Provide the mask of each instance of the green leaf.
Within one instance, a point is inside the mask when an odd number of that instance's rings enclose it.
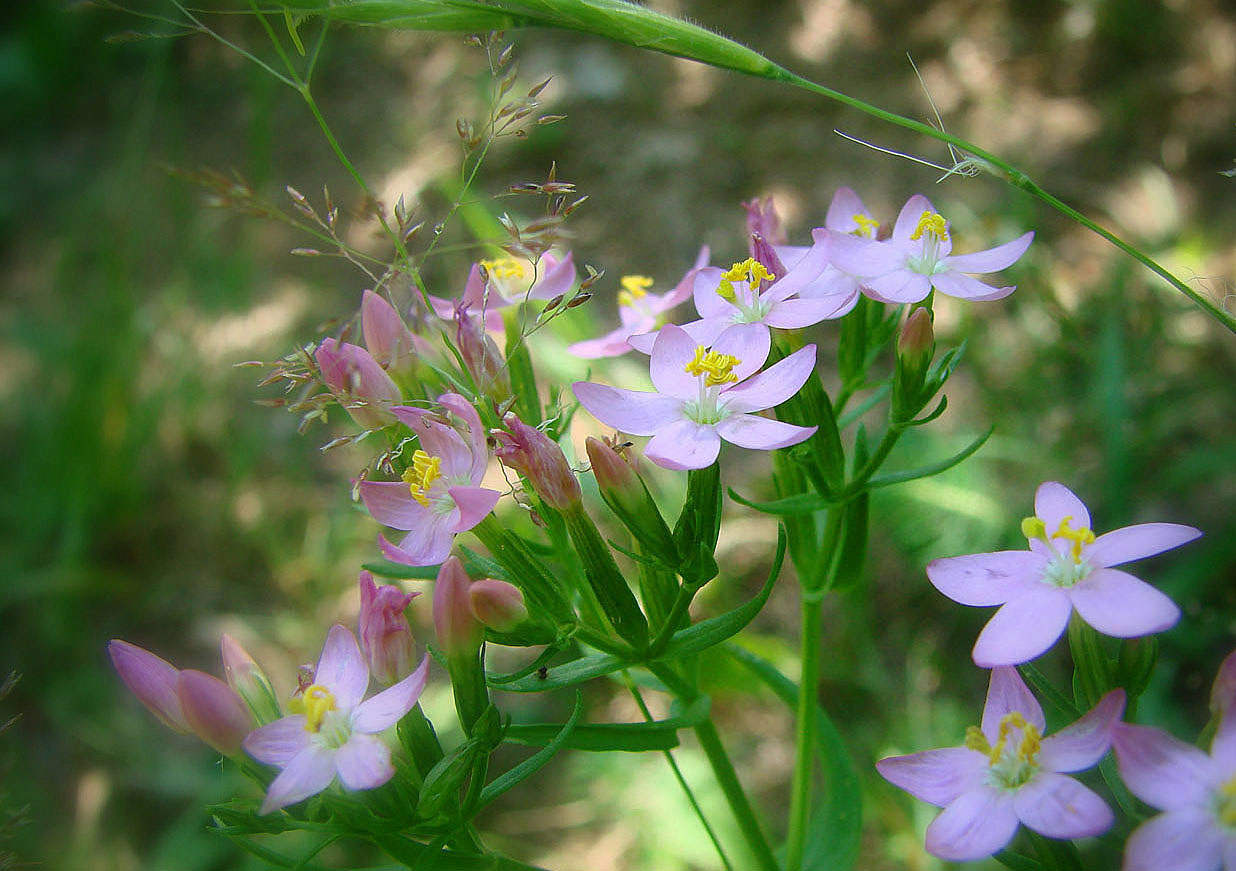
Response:
[[[384,560],[370,561],[363,564],[362,568],[379,577],[385,578],[407,580],[435,580],[441,565],[421,566],[410,566]]]
[[[834,505],[835,501],[826,499],[818,495],[808,493],[796,494],[768,502],[756,502],[743,497],[731,488],[727,488],[729,495],[735,501],[762,513],[780,516],[794,516],[812,513],[816,511],[824,510]]]
[[[817,791],[816,806],[811,819],[803,865],[804,871],[847,871],[855,866],[860,844],[862,795],[859,780],[840,734],[821,706],[817,712],[817,756],[823,770],[823,787]],[[797,708],[798,686],[766,660],[736,645],[725,646],[725,651],[755,674],[793,711]]]
[[[868,543],[869,511],[870,492],[864,491],[850,501],[845,508],[843,538],[833,587],[838,590],[848,590],[858,585],[862,578]]]
[[[769,576],[759,594],[747,603],[727,613],[705,620],[674,633],[660,659],[675,659],[706,650],[735,635],[749,624],[763,607],[780,572],[786,549],[786,533],[784,527],[779,527],[777,547]]]
[[[507,674],[486,673],[486,681],[491,686],[503,687],[507,684],[532,674],[544,666],[556,655],[562,651],[560,647],[552,645],[544,650],[534,661],[515,671]]]
[[[977,451],[990,437],[994,431],[994,424],[986,432],[965,448],[950,458],[914,469],[874,476],[870,479],[866,485],[868,489],[875,489],[939,474],[959,464]]]
[[[1002,850],[992,856],[1000,863],[1014,871],[1042,871],[1042,866],[1038,861],[1007,850]]]
[[[477,854],[443,850],[437,846],[426,845],[400,834],[376,833],[369,836],[374,843],[409,869],[428,858],[434,871],[545,871],[538,866],[533,866],[495,854]]]
[[[593,654],[547,669],[543,678],[538,672],[501,685],[501,689],[510,692],[540,692],[569,686],[628,667],[635,663],[609,654]]]
[[[623,751],[632,752],[672,749],[678,745],[677,730],[684,728],[692,728],[708,718],[710,703],[708,696],[700,696],[679,714],[665,719],[646,722],[607,724],[583,724],[576,727],[565,744],[568,748],[589,751]],[[546,745],[561,729],[564,724],[528,724],[508,726],[504,740],[513,743],[534,746]]]
[[[478,810],[508,790],[529,777],[546,764],[559,750],[563,748],[578,724],[583,712],[582,692],[577,691],[574,709],[569,719],[552,739],[542,749],[526,760],[493,780],[482,789],[475,809]]]

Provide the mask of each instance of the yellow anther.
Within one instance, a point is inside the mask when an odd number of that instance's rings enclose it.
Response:
[[[1021,530],[1023,535],[1029,540],[1041,539],[1046,540],[1046,527],[1044,522],[1036,516],[1025,517],[1021,522]]]
[[[305,730],[311,732],[320,732],[326,712],[336,709],[336,701],[334,696],[327,687],[319,684],[313,684],[305,690],[301,699],[306,719]]]
[[[441,476],[441,458],[429,454],[422,450],[417,449],[413,455],[413,461],[411,466],[402,473],[402,480],[409,485],[412,498],[425,507],[430,506],[426,494],[433,482]]]
[[[527,266],[525,262],[508,257],[491,260],[480,260],[480,265],[484,267],[491,279],[505,280],[510,279],[524,279],[527,274]]]
[[[694,358],[685,366],[684,371],[690,375],[706,376],[705,386],[715,386],[738,381],[738,376],[732,372],[733,367],[742,361],[737,357],[712,351],[707,351],[703,345],[696,347]]]
[[[1218,815],[1221,823],[1226,826],[1236,826],[1236,776],[1220,786],[1218,791],[1220,796]]]
[[[1032,724],[1028,723],[1020,712],[1012,712],[1001,718],[997,742],[989,754],[989,760],[993,765],[1000,760],[1008,740],[1010,732],[1015,728],[1021,730],[1022,738],[1017,748],[1016,755],[1019,760],[1031,764],[1036,764],[1036,758],[1041,746],[1041,732]]]
[[[859,226],[854,235],[870,238],[876,237],[880,222],[861,213],[852,216],[852,220]]]
[[[993,752],[990,744],[980,728],[976,726],[968,726],[966,732],[963,746],[988,756]]]
[[[620,305],[627,306],[633,305],[635,301],[647,296],[647,290],[653,286],[653,279],[647,276],[639,275],[623,275],[620,280],[621,290],[618,294],[618,301]]]
[[[1074,563],[1080,563],[1083,546],[1094,542],[1096,538],[1090,527],[1085,527],[1075,530],[1070,527],[1071,516],[1067,516],[1062,519],[1059,527],[1052,537],[1063,538],[1072,541],[1071,554]]]
[[[933,236],[937,239],[943,241],[949,239],[946,219],[938,213],[928,211],[924,211],[921,216],[910,238],[912,241],[920,239],[925,234]]]
[[[746,281],[753,293],[758,293],[761,281],[772,281],[775,277],[761,262],[753,258],[749,258],[744,261],[732,264],[730,269],[722,273],[721,281],[716,292],[722,298],[731,303],[735,302],[735,292],[733,286],[734,281]]]

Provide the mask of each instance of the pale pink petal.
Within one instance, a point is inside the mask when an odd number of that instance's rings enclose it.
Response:
[[[657,335],[650,358],[650,378],[657,391],[661,394],[681,400],[695,399],[698,395],[698,376],[686,373],[686,367],[694,357],[698,342],[681,328],[673,325],[666,325]]]
[[[409,485],[402,482],[384,482],[362,481],[359,485],[360,496],[370,514],[382,525],[402,530],[412,530],[428,521],[429,509],[412,498]]]
[[[1200,537],[1201,531],[1186,525],[1171,523],[1148,523],[1121,528],[1101,535],[1092,543],[1084,547],[1083,556],[1089,564],[1096,567],[1109,567],[1144,558],[1175,548]]]
[[[647,458],[663,468],[681,470],[705,468],[715,462],[720,448],[720,438],[714,427],[702,425],[690,420],[680,419],[661,429],[646,445],[644,453]]]
[[[362,331],[366,347],[377,361],[384,366],[398,366],[412,350],[412,337],[396,310],[386,299],[370,290],[364,290],[362,304]]]
[[[296,803],[325,789],[333,781],[336,771],[335,752],[311,743],[294,757],[270,785],[259,812],[263,814]]]
[[[861,228],[853,217],[857,215],[870,216],[858,195],[851,188],[843,186],[837,189],[831,201],[825,217],[825,225],[828,229],[846,233],[851,233]]]
[[[1062,634],[1067,624],[1072,608],[1068,595],[1059,588],[1045,587],[1011,599],[999,609],[980,633],[973,650],[973,661],[981,667],[1021,664],[1035,658],[1048,650]]]
[[[481,487],[458,486],[448,488],[449,494],[459,508],[459,518],[450,530],[453,535],[470,530],[491,513],[502,494],[498,491]]]
[[[479,263],[473,263],[470,269],[464,292],[461,297],[458,304],[460,308],[469,311],[476,309],[480,309],[485,301],[485,282],[482,277]],[[454,308],[452,307],[451,313],[445,316],[449,319],[453,317]]]
[[[958,272],[941,272],[930,276],[930,283],[938,291],[952,297],[974,301],[991,301],[1001,299],[1014,292],[1015,286],[994,287],[975,278]]]
[[[582,359],[598,359],[619,356],[635,349],[627,340],[631,333],[630,327],[622,326],[598,338],[580,341],[567,346],[567,352]]]
[[[244,739],[243,746],[248,753],[260,762],[282,768],[290,764],[294,757],[310,745],[312,733],[306,730],[306,717],[302,715],[292,715],[272,722],[253,731]]]
[[[1040,485],[1035,494],[1035,515],[1045,523],[1047,535],[1052,536],[1059,528],[1062,521],[1068,518],[1071,529],[1077,530],[1091,527],[1090,517],[1087,508],[1073,492],[1059,482],[1049,481]]]
[[[885,779],[923,801],[942,807],[954,801],[963,792],[981,785],[987,773],[988,763],[985,755],[964,747],[933,750],[904,756],[886,758],[876,762],[876,769]]]
[[[1219,724],[1211,743],[1210,752],[1215,767],[1219,770],[1236,774],[1236,715],[1225,713],[1220,715]]]
[[[528,299],[549,300],[559,295],[568,293],[575,282],[576,274],[572,253],[568,253],[560,262],[551,254],[546,254],[537,265],[538,279],[529,292]]]
[[[1222,832],[1222,840],[1221,844],[1223,867],[1225,871],[1236,871],[1236,833],[1229,832]]]
[[[1042,732],[1045,728],[1045,720],[1041,707],[1014,667],[998,667],[992,669],[980,729],[993,746],[997,741],[1002,718],[1011,713],[1020,713],[1026,721]]]
[[[768,327],[762,323],[743,323],[729,326],[719,334],[711,346],[717,353],[730,355],[738,359],[732,370],[732,374],[736,376],[740,382],[744,381],[761,368],[767,360],[771,347],[771,336]]]
[[[1030,829],[1050,838],[1069,839],[1095,836],[1108,830],[1114,822],[1114,814],[1104,801],[1091,790],[1066,775],[1041,771],[1037,776],[1017,790],[1013,797],[1014,809],[1019,819]]]
[[[787,268],[793,268],[806,254],[810,250],[810,246],[773,245],[773,248],[778,257]]]
[[[923,213],[936,211],[930,200],[921,194],[914,194],[905,204],[900,211],[892,232],[892,238],[899,241],[908,241],[916,229]]]
[[[617,430],[634,435],[653,435],[674,421],[682,419],[683,400],[657,393],[629,390],[583,381],[572,384],[574,393],[582,405],[600,421]]]
[[[362,733],[378,733],[395,724],[415,705],[426,685],[430,658],[426,656],[415,671],[387,689],[360,703],[353,712],[352,725],[355,730]]]
[[[1135,577],[1117,569],[1097,569],[1068,591],[1072,604],[1084,620],[1101,633],[1120,638],[1138,637],[1166,630],[1178,622],[1181,611],[1170,598],[1155,588]]]
[[[446,393],[439,396],[437,400],[440,405],[463,421],[471,441],[472,467],[471,465],[470,479],[473,484],[478,484],[483,477],[488,464],[489,456],[485,432],[476,409],[464,396],[453,393]]]
[[[903,268],[908,255],[903,245],[848,235],[834,235],[831,241],[830,261],[833,266],[844,273],[853,276],[879,276]]]
[[[117,672],[130,691],[165,725],[177,732],[189,734],[192,730],[185,718],[176,689],[179,670],[162,658],[144,649],[125,641],[117,639],[109,642],[108,651]]]
[[[734,305],[720,296],[717,292],[721,282],[724,270],[718,267],[706,267],[697,271],[693,284],[693,299],[698,313],[702,318],[717,317],[731,317],[737,311]]]
[[[1211,689],[1209,705],[1213,718],[1226,719],[1226,713],[1236,705],[1236,650],[1226,656],[1220,665]],[[1236,717],[1231,721],[1236,724]]]
[[[986,250],[967,254],[950,256],[945,259],[945,265],[950,269],[957,272],[983,274],[1003,270],[1018,260],[1027,250],[1035,234],[1031,231],[1026,233],[1014,240]]]
[[[660,331],[658,330],[640,334],[633,334],[626,339],[634,350],[647,355],[650,355]]]
[[[334,624],[329,631],[314,676],[314,683],[325,686],[334,696],[337,709],[344,712],[351,711],[363,697],[369,682],[368,666],[355,637],[350,630],[340,624]]]
[[[435,314],[439,317],[446,320],[453,320],[455,315],[455,301],[430,294],[428,296],[432,308]]]
[[[734,317],[738,315],[735,309],[723,315],[704,318],[680,325],[681,329],[689,335],[695,347],[701,345],[707,347],[712,347],[720,335],[735,324]]]
[[[441,459],[440,472],[442,476],[452,479],[471,475],[473,464],[473,451],[458,431],[447,423],[430,416],[424,416],[413,429],[419,436],[421,449],[430,455]]]
[[[864,286],[871,296],[877,300],[895,304],[901,304],[917,302],[925,298],[931,290],[931,283],[927,276],[904,269],[898,269],[894,271],[865,281]]]
[[[783,329],[795,329],[807,327],[824,320],[838,318],[850,310],[858,297],[838,297],[803,298],[789,299],[777,303],[764,318],[764,323],[771,327]]]
[[[990,606],[1003,604],[1015,595],[1032,590],[1038,582],[1047,563],[1043,557],[1030,551],[1003,551],[993,553],[968,555],[957,557],[936,559],[928,565],[926,571],[930,582],[943,594],[954,601],[967,606]]]
[[[449,554],[454,538],[454,530],[458,523],[462,511],[456,506],[446,513],[428,512],[426,521],[409,532],[400,542],[397,548],[403,558],[394,560],[410,565],[421,566],[438,564]]]
[[[655,301],[650,307],[653,312],[658,314],[670,310],[683,302],[692,295],[697,274],[707,266],[710,256],[710,250],[708,245],[702,246],[692,267],[671,291]]]
[[[1216,785],[1219,778],[1211,759],[1195,746],[1185,743],[1159,729],[1129,724],[1118,724],[1114,730],[1113,746],[1121,779],[1136,796],[1157,809],[1170,810],[1203,805],[1209,801],[1211,788]]]
[[[817,279],[829,262],[831,244],[828,232],[823,229],[812,230],[814,243],[803,257],[789,271],[785,276],[775,282],[761,295],[761,299],[771,303],[775,303],[785,300]]]
[[[1111,744],[1115,725],[1123,714],[1126,698],[1123,689],[1116,689],[1104,695],[1092,710],[1075,722],[1056,733],[1043,739],[1041,745],[1040,760],[1046,771],[1073,772],[1085,770],[1094,766],[1105,756]]]
[[[816,361],[816,349],[814,344],[805,346],[757,375],[723,392],[720,401],[730,413],[746,413],[760,411],[781,404],[797,393],[813,374]]]
[[[1217,826],[1213,815],[1200,808],[1183,808],[1154,817],[1140,826],[1129,838],[1125,846],[1125,856],[1122,871],[1216,871],[1232,852],[1225,842],[1225,836]]]
[[[216,677],[196,670],[188,669],[180,671],[177,682],[177,692],[186,721],[199,738],[220,753],[230,756],[235,754],[254,725],[254,718],[248,706],[231,686]]]
[[[972,861],[992,855],[1007,845],[1017,831],[1019,823],[1010,794],[985,787],[977,787],[963,793],[935,818],[926,830],[925,845],[927,851],[941,858],[957,861]]]
[[[361,733],[353,733],[347,742],[334,753],[334,766],[340,780],[347,789],[354,790],[373,789],[386,783],[395,773],[390,761],[390,750],[382,740],[372,735]]]
[[[803,427],[751,414],[733,414],[716,423],[716,431],[721,438],[741,447],[760,450],[770,450],[787,447],[804,441],[816,431],[817,427]]]

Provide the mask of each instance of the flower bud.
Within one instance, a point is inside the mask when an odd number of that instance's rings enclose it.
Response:
[[[924,396],[924,385],[934,352],[934,336],[930,311],[924,307],[915,307],[903,326],[897,342],[896,372],[894,378],[893,404],[896,414],[906,420],[913,418],[930,398],[931,390]]]
[[[529,617],[522,592],[515,586],[507,582],[494,579],[481,579],[472,583],[469,590],[472,611],[476,619],[486,626],[500,632],[509,632]]]
[[[180,672],[176,684],[176,690],[186,722],[199,738],[223,755],[232,756],[238,754],[243,740],[255,726],[252,713],[238,693],[218,678],[195,670],[188,669]]]
[[[494,342],[485,331],[483,321],[470,315],[463,308],[457,308],[455,314],[456,326],[456,342],[466,367],[473,378],[479,391],[498,405],[510,398],[512,394],[509,374],[505,359]]]
[[[498,446],[495,453],[503,464],[515,470],[529,481],[541,498],[554,509],[564,510],[581,502],[582,494],[578,481],[559,445],[538,429],[527,425],[515,413],[509,412],[503,420],[508,432],[497,432]]]
[[[898,356],[903,358],[927,356],[928,360],[934,349],[934,335],[932,325],[931,311],[923,307],[917,307],[913,311],[904,325],[898,340]]]
[[[220,643],[225,676],[228,684],[244,701],[261,725],[279,719],[282,715],[274,688],[266,674],[240,643],[227,634],[223,634]]]
[[[368,430],[381,429],[396,420],[387,407],[401,401],[401,391],[373,357],[362,347],[328,338],[321,343],[314,356],[326,384],[357,424]]]
[[[433,596],[433,621],[439,646],[448,657],[468,656],[478,650],[484,640],[483,628],[473,613],[470,591],[471,582],[458,558],[450,555],[443,563],[436,578]]]
[[[772,197],[766,196],[741,203],[746,213],[746,225],[749,236],[760,235],[771,245],[786,245],[787,239]],[[752,256],[760,260],[753,246],[751,252]]]
[[[392,585],[376,586],[370,571],[361,571],[359,578],[361,602],[358,620],[358,630],[362,647],[372,676],[383,684],[392,684],[410,674],[415,664],[414,660],[415,652],[413,635],[404,611],[418,593],[405,593]]]
[[[647,487],[628,462],[606,443],[593,437],[587,437],[585,446],[601,496],[646,552],[659,558],[670,568],[678,564],[677,552],[669,529]]]
[[[361,306],[362,330],[366,347],[378,364],[390,371],[400,372],[409,368],[413,361],[413,337],[395,309],[386,299],[370,290],[365,290]]]
[[[786,276],[787,270],[773,247],[763,235],[757,232],[752,234],[750,244],[750,250],[753,258],[766,267],[772,276],[771,281],[775,282]]]
[[[116,671],[129,689],[157,718],[174,731],[184,734],[192,733],[193,729],[186,720],[176,688],[179,670],[165,660],[135,645],[117,639],[109,642],[108,650]]]

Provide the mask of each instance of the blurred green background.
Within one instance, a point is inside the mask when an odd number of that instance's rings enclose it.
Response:
[[[348,481],[368,460],[364,449],[317,451],[352,425],[342,418],[298,436],[295,417],[253,401],[278,395],[236,362],[275,359],[355,310],[366,279],[339,261],[288,256],[308,240],[282,226],[219,210],[167,167],[238,172],[260,196],[283,206],[288,183],[317,201],[325,182],[347,216],[361,201],[294,92],[208,38],[105,41],[147,25],[117,11],[34,0],[0,10],[0,253],[4,289],[0,302],[0,671],[22,675],[0,718],[20,717],[0,738],[0,866],[78,869],[232,869],[261,867],[207,831],[202,806],[237,784],[205,747],[167,732],[123,690],[105,655],[107,639],[125,637],[183,666],[219,673],[217,636],[231,631],[290,689],[297,663],[314,659],[330,621],[355,622],[355,571],[373,552],[374,525],[348,503]],[[1021,288],[1003,303],[937,305],[941,342],[968,341],[967,359],[947,390],[951,408],[939,424],[904,439],[891,469],[946,455],[995,422],[996,434],[975,458],[950,474],[878,494],[866,587],[829,604],[822,700],[846,736],[867,791],[862,869],[943,867],[921,851],[921,831],[933,813],[873,776],[877,756],[955,744],[978,717],[985,679],[967,653],[988,612],[955,607],[928,586],[922,568],[932,557],[1019,546],[1018,527],[1041,480],[1062,480],[1088,502],[1098,531],[1142,520],[1174,520],[1203,528],[1204,540],[1137,569],[1181,603],[1186,619],[1163,637],[1163,660],[1139,714],[1191,740],[1205,719],[1208,684],[1236,629],[1236,391],[1236,339],[1108,246],[991,179],[934,181],[941,173],[851,144],[833,129],[948,165],[945,149],[800,92],[573,34],[510,33],[528,86],[552,73],[546,108],[568,120],[495,148],[476,192],[486,199],[514,182],[543,180],[551,162],[591,200],[572,220],[576,259],[609,271],[595,302],[535,348],[546,355],[612,321],[617,275],[639,271],[673,284],[706,241],[722,265],[745,256],[740,200],[771,192],[797,242],[820,223],[836,186],[852,185],[884,221],[914,192],[925,192],[952,221],[958,250],[977,250],[1035,228],[1032,252],[1008,274]],[[1220,176],[1236,156],[1236,12],[1206,0],[940,0],[928,4],[663,0],[653,5],[714,27],[813,79],[923,120],[931,111],[905,55],[911,53],[949,129],[1010,158],[1046,188],[1134,241],[1217,300],[1228,297],[1236,274],[1236,180]],[[349,155],[388,203],[402,193],[432,222],[459,167],[455,120],[483,112],[484,57],[456,36],[335,29],[327,40],[314,91]],[[497,847],[556,869],[712,868],[717,864],[658,758],[563,758],[483,821]],[[792,754],[791,715],[772,698],[746,696],[742,676],[718,668],[710,678],[716,715],[772,832],[781,833]],[[705,610],[733,605],[758,585],[774,535],[769,519],[736,511],[722,538],[728,572],[702,597]],[[750,634],[751,644],[792,670],[797,600],[788,576]],[[590,688],[590,716],[636,717],[618,687]],[[456,296],[468,264],[464,254],[427,269],[435,292]],[[726,819],[698,754],[688,745],[679,754],[720,824]],[[214,21],[229,37],[269,57],[257,25],[245,17]],[[765,466],[735,451],[724,473],[740,489]],[[544,364],[565,380],[586,368],[559,356]],[[835,326],[815,330],[826,359],[835,345]],[[349,238],[382,250],[359,219]],[[1116,855],[1098,847],[1093,868],[1117,867]],[[441,688],[427,704],[450,710]],[[1062,674],[1057,652],[1043,666]]]

